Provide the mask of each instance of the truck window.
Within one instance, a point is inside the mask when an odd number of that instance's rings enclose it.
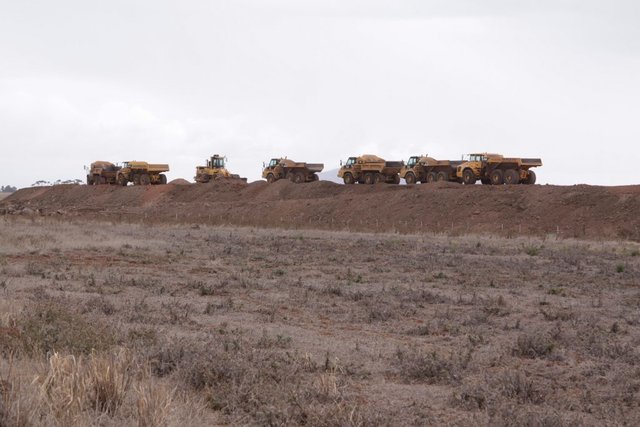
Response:
[[[278,161],[278,159],[272,159],[269,164],[269,167],[275,167],[277,165]]]
[[[409,167],[413,167],[417,162],[417,158],[415,157],[410,157],[407,162],[407,166]]]
[[[356,158],[355,157],[351,157],[347,160],[346,165],[346,166],[350,166],[355,164],[356,160]]]
[[[224,168],[224,159],[222,158],[214,158],[213,161],[213,167],[216,168]]]

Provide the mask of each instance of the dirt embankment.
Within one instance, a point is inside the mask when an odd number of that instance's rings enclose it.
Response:
[[[249,184],[234,182],[217,182],[206,184],[137,187],[60,185],[51,187],[21,189],[0,203],[0,213],[10,214],[21,213],[48,215],[73,215],[111,220],[221,224],[264,227],[339,229],[358,231],[485,233],[504,235],[530,235],[559,234],[566,237],[640,240],[640,186],[601,187],[581,185],[571,186],[468,186],[446,183],[407,186],[381,185],[369,186],[361,185],[345,186],[323,181],[298,185],[283,180],[270,185],[260,181]]]

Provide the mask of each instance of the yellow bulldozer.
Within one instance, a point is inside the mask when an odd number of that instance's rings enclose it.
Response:
[[[219,179],[228,179],[239,180],[246,182],[247,178],[242,178],[236,174],[231,174],[226,167],[226,157],[215,153],[213,156],[206,160],[206,166],[196,166],[196,175],[194,178],[197,183],[205,183]]]
[[[116,179],[117,184],[124,186],[131,182],[135,185],[152,185],[167,184],[167,178],[164,173],[169,171],[169,164],[152,164],[141,161],[125,161],[117,172]]]
[[[542,160],[538,158],[508,158],[499,154],[489,153],[474,153],[469,155],[462,163],[457,166],[456,175],[463,183],[469,185],[474,184],[479,180],[484,184],[491,185],[535,184],[536,180],[536,174],[530,168],[542,166]]]

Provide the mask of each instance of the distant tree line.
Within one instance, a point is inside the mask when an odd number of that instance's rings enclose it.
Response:
[[[0,192],[7,193],[11,193],[17,191],[17,188],[14,186],[9,185],[5,185],[0,187]]]

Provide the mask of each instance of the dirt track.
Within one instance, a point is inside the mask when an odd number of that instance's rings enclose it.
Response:
[[[280,181],[270,186],[264,182],[245,183],[217,182],[211,184],[173,185],[141,187],[89,186],[61,186],[22,189],[0,203],[0,212],[11,213],[22,212],[25,208],[44,215],[54,214],[88,216],[111,220],[219,224],[246,226],[396,232],[443,232],[455,234],[480,233],[509,236],[558,234],[563,237],[640,240],[640,186],[602,187],[581,185],[571,186],[465,186],[448,183],[407,186],[380,185],[372,186],[357,185],[345,186],[323,181],[301,185]]]

